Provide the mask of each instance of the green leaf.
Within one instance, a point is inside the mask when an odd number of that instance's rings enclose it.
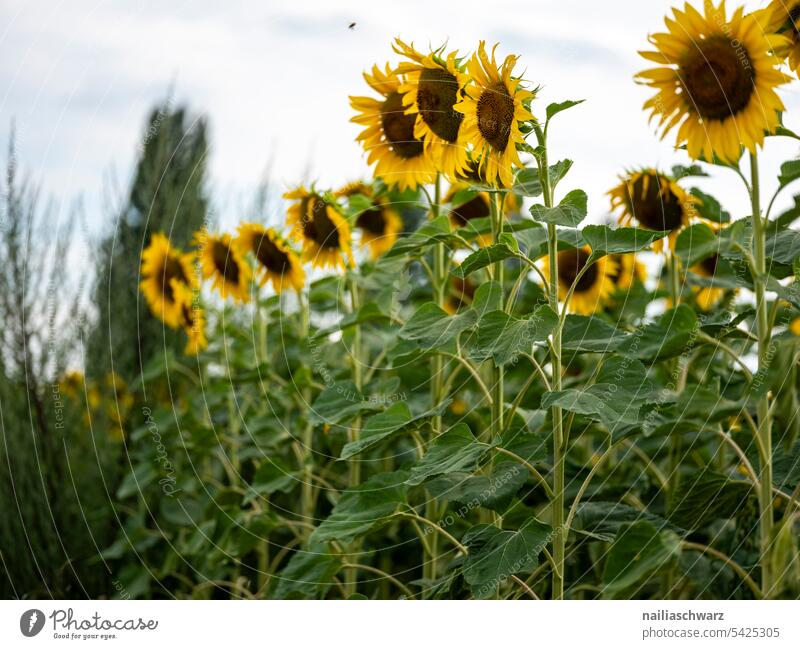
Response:
[[[594,538],[605,541],[613,541],[622,525],[643,521],[647,521],[660,528],[669,527],[668,523],[661,517],[646,511],[641,511],[623,503],[611,502],[593,501],[579,503],[573,525],[574,529]]]
[[[790,226],[794,221],[800,218],[800,194],[793,197],[794,205],[790,208],[779,215],[775,219],[769,223],[769,226],[781,228]]]
[[[352,381],[337,382],[323,390],[312,404],[310,418],[313,423],[325,423],[332,425],[351,420],[363,411],[376,410],[382,409],[382,405],[372,402],[364,397]]]
[[[419,429],[428,418],[442,414],[452,400],[448,399],[435,407],[418,415],[414,416],[405,402],[400,401],[392,405],[385,411],[370,418],[365,422],[358,440],[347,443],[343,448],[339,460],[347,460],[372,447],[391,436],[404,432]]]
[[[573,161],[569,159],[564,159],[550,166],[548,171],[550,179],[551,189],[555,189],[556,185],[562,180],[573,166]]]
[[[460,423],[434,439],[424,456],[411,469],[411,474],[407,481],[408,485],[418,485],[431,477],[452,472],[471,471],[475,466],[480,457],[489,449],[488,445],[477,441],[467,424]]]
[[[530,197],[536,197],[541,195],[543,191],[538,169],[525,167],[520,169],[515,173],[514,180],[511,191],[516,195]]]
[[[748,482],[734,480],[711,471],[707,470],[683,477],[676,488],[670,496],[667,517],[670,522],[686,529],[693,530],[703,527],[708,523],[720,518],[733,518],[753,493],[752,486]]]
[[[503,290],[498,282],[492,280],[481,284],[476,291],[473,299],[472,308],[479,316],[484,313],[495,310],[502,309],[504,302],[504,295]]]
[[[283,569],[274,579],[276,586],[272,594],[272,599],[321,599],[334,583],[333,578],[341,568],[341,561],[339,557],[331,554],[325,545],[317,544],[306,550],[297,550]]]
[[[499,243],[481,248],[468,256],[460,265],[453,267],[451,273],[455,276],[463,279],[480,269],[499,261],[514,257],[518,254],[507,245],[502,243]]]
[[[534,227],[528,228],[517,233],[517,239],[527,251],[527,256],[532,260],[536,260],[547,254],[548,250],[548,237],[546,228],[541,223],[533,223]],[[583,247],[584,241],[581,233],[574,229],[557,229],[558,243],[558,251]]]
[[[776,262],[784,264],[791,265],[800,257],[800,232],[790,228],[785,228],[774,232],[766,241],[765,250],[766,256]]]
[[[675,252],[681,259],[685,266],[689,267],[706,258],[718,253],[720,249],[720,241],[715,232],[707,224],[699,223],[684,229],[677,238]]]
[[[780,174],[778,178],[779,184],[779,188],[782,188],[800,177],[800,160],[790,160],[782,164]]]
[[[323,521],[311,535],[311,542],[320,542],[335,541],[350,542],[387,523],[401,508],[405,502],[407,488],[405,484],[409,473],[402,471],[397,472],[377,474],[357,487],[343,492],[328,518]]]
[[[670,530],[659,530],[649,521],[640,521],[635,523],[621,526],[619,533],[609,551],[603,574],[604,596],[611,597],[619,595],[638,585],[659,570],[664,568],[677,558],[680,550],[680,538]]]
[[[247,504],[257,499],[259,495],[266,496],[278,492],[289,493],[298,483],[298,471],[292,469],[278,456],[273,457],[266,457],[256,471],[251,484],[244,499],[243,504]]]
[[[594,316],[568,315],[565,319],[562,335],[562,349],[570,351],[607,353],[613,351],[627,338],[627,334],[599,317]]]
[[[587,194],[582,190],[573,190],[566,195],[556,207],[548,208],[542,205],[534,205],[529,209],[532,216],[536,221],[570,227],[575,227],[581,223],[587,214]]]
[[[586,100],[567,100],[567,101],[549,104],[546,109],[546,117],[548,121],[555,115],[570,108],[578,105],[584,102]]]
[[[552,537],[552,527],[532,517],[522,523],[517,530],[504,530],[492,525],[478,525],[473,527],[464,535],[462,542],[468,549],[468,554],[464,562],[463,575],[476,598],[484,598],[492,596],[500,585],[512,576],[521,573],[528,573],[538,566],[538,557]]]
[[[466,506],[470,510],[477,506],[501,512],[508,507],[513,497],[527,480],[528,471],[516,462],[504,461],[495,466],[490,475],[474,475],[463,472],[452,472],[432,479],[425,483],[425,487],[434,498],[441,501],[447,501]]]
[[[583,238],[592,250],[593,256],[603,256],[609,254],[619,254],[637,252],[650,247],[652,243],[667,236],[670,232],[664,231],[654,231],[641,228],[626,227],[620,228],[614,228],[604,225],[588,225],[582,229]]]
[[[671,358],[680,355],[686,351],[693,345],[698,322],[696,312],[688,306],[682,304],[675,308],[667,311],[655,322],[639,328],[616,348],[619,353],[633,356],[637,358],[650,360]]]
[[[680,165],[674,165],[672,168],[672,175],[677,180],[687,177],[708,177],[708,174],[698,165],[692,165],[688,166]]]
[[[517,318],[499,310],[490,312],[483,315],[477,325],[475,342],[469,354],[472,358],[478,360],[493,359],[497,365],[504,365],[515,361],[522,352],[531,352],[534,343],[545,341],[558,323],[558,317],[548,305],[540,305],[529,318]]]
[[[416,231],[408,236],[399,238],[392,248],[383,255],[389,258],[410,253],[416,256],[424,254],[426,248],[436,243],[451,239],[451,229],[449,220],[447,216],[440,216],[433,220],[427,221]]]
[[[355,313],[347,314],[340,320],[338,324],[316,331],[312,338],[312,342],[328,336],[337,331],[343,331],[352,327],[370,322],[384,321],[390,320],[390,316],[383,312],[375,302],[368,302],[360,307]]]
[[[730,213],[723,209],[720,203],[712,196],[703,192],[697,188],[691,188],[690,193],[701,201],[696,205],[696,209],[700,216],[710,221],[718,223],[728,223],[731,219]]]
[[[421,306],[404,325],[399,334],[401,339],[413,341],[423,348],[428,349],[440,348],[455,340],[463,332],[472,328],[477,321],[478,315],[471,309],[465,310],[458,314],[451,316],[435,303],[429,302]]]

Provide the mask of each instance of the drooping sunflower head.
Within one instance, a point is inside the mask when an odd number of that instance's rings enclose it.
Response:
[[[270,280],[276,293],[280,293],[284,288],[290,287],[299,292],[303,288],[305,281],[305,273],[298,256],[274,230],[255,223],[247,223],[239,226],[238,235],[234,243],[244,254],[252,254],[256,264],[256,276],[260,286],[264,286]]]
[[[767,34],[775,33],[784,37],[785,41],[777,45],[775,49],[775,54],[787,60],[790,67],[796,74],[800,74],[800,0],[774,0],[764,9],[755,13],[759,23]]]
[[[706,258],[691,266],[689,270],[697,275],[712,280],[712,286],[695,287],[697,305],[703,310],[707,311],[717,304],[723,296],[726,291],[722,288],[713,284],[720,258],[715,254]]]
[[[423,141],[426,149],[434,160],[439,171],[454,176],[466,167],[468,144],[462,126],[465,115],[453,108],[463,97],[463,92],[469,78],[458,60],[457,51],[444,55],[443,48],[423,54],[410,45],[397,38],[393,46],[395,51],[407,59],[398,65],[398,72],[404,80],[400,87],[407,115],[415,116],[414,135]]]
[[[580,314],[589,315],[602,308],[614,290],[614,285],[612,277],[617,271],[617,263],[608,257],[603,257],[588,268],[577,282],[567,307],[570,311]],[[565,301],[567,297],[569,289],[588,262],[591,254],[591,249],[586,246],[582,248],[568,249],[560,251],[557,256],[559,300]],[[549,258],[545,257],[542,261],[542,272],[549,282],[551,276]]]
[[[180,287],[179,291],[182,295],[183,307],[181,317],[181,327],[187,336],[187,342],[184,352],[187,355],[196,356],[202,350],[207,348],[208,344],[205,332],[206,322],[204,310],[199,302],[197,293],[193,293],[187,287]]]
[[[364,73],[364,78],[370,86],[381,98],[350,96],[351,106],[357,113],[350,121],[365,127],[356,139],[365,148],[369,165],[375,163],[374,173],[390,186],[397,186],[400,190],[417,188],[421,184],[432,182],[436,174],[436,165],[434,159],[426,149],[423,140],[415,135],[416,115],[405,113],[408,109],[401,89],[404,79],[387,64],[384,70],[374,65],[371,73]]]
[[[754,14],[744,15],[743,8],[736,9],[728,20],[723,0],[715,7],[710,0],[706,0],[703,15],[686,2],[684,11],[673,9],[674,19],[665,18],[668,32],[651,35],[650,40],[656,51],[640,52],[643,57],[660,66],[640,72],[636,78],[638,82],[654,88],[658,92],[643,105],[657,121],[663,135],[677,126],[676,146],[685,145],[691,158],[711,161],[715,155],[725,162],[734,163],[741,157],[741,145],[754,153],[763,142],[766,133],[774,131],[779,124],[784,105],[775,90],[780,85],[788,81],[788,77],[777,69],[780,59],[772,52],[786,42],[783,36],[764,32]]]
[[[696,214],[696,206],[698,199],[684,191],[673,178],[649,168],[628,173],[620,178],[620,183],[609,192],[612,209],[620,211],[619,223],[629,225],[634,222],[647,229],[670,232],[669,239],[670,248],[674,248],[674,244],[681,229],[687,225]],[[654,250],[661,250],[664,242],[660,240],[653,244]]]
[[[449,217],[452,229],[464,228],[477,219],[489,217],[491,213],[490,203],[492,199],[489,193],[472,189],[468,182],[456,182],[451,185],[444,198],[444,202],[450,206]],[[503,196],[502,210],[505,218],[514,213],[518,212],[520,204],[517,195],[506,192]],[[477,240],[481,246],[489,245],[491,241],[491,233],[480,233]]]
[[[518,56],[508,55],[499,67],[495,58],[496,45],[492,49],[490,58],[486,51],[485,42],[481,41],[478,50],[468,62],[470,81],[465,90],[464,98],[454,108],[464,114],[463,130],[466,138],[473,146],[481,174],[490,185],[510,187],[513,182],[513,166],[522,166],[516,146],[524,141],[520,126],[520,122],[529,121],[534,118],[527,107],[535,94],[523,88],[521,80],[512,75]]]
[[[302,261],[312,263],[314,267],[345,268],[348,264],[353,266],[350,225],[339,212],[333,200],[315,191],[300,187],[283,195],[292,202],[287,213],[287,222],[291,229],[291,238],[302,243]]]
[[[142,252],[141,279],[140,287],[153,314],[171,328],[176,329],[180,326],[182,306],[180,286],[195,287],[196,281],[192,267],[192,255],[173,248],[166,236],[161,233],[154,233],[151,238],[151,244]]]
[[[250,298],[250,283],[252,276],[252,271],[240,250],[233,245],[232,238],[228,233],[213,234],[204,229],[195,234],[195,243],[202,277],[207,280],[211,280],[213,289],[218,291],[223,300],[230,296],[235,302],[246,303]]]
[[[647,279],[647,273],[645,264],[637,258],[635,254],[614,254],[609,256],[610,261],[614,262],[615,266],[608,272],[616,291],[627,291],[637,280],[642,283]]]

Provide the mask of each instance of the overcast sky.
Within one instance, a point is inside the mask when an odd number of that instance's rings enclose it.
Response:
[[[369,94],[360,73],[374,64],[394,59],[389,43],[395,35],[421,46],[445,42],[465,53],[472,50],[480,39],[500,43],[499,54],[518,53],[527,78],[543,88],[533,110],[541,115],[547,102],[584,98],[588,102],[560,116],[552,134],[553,157],[575,159],[568,189],[581,186],[589,193],[591,218],[598,221],[608,211],[605,193],[624,167],[642,164],[668,166],[686,159],[656,138],[640,106],[652,91],[634,84],[631,76],[648,65],[636,53],[646,47],[646,34],[663,29],[663,18],[673,3],[660,0],[546,0],[461,2],[407,0],[403,3],[356,0],[277,2],[190,0],[1,0],[0,11],[0,132],[5,140],[12,117],[17,121],[19,162],[64,204],[82,195],[91,226],[98,230],[108,217],[100,208],[104,177],[112,169],[124,183],[130,175],[148,109],[174,86],[176,99],[209,116],[211,132],[210,170],[215,199],[226,225],[253,216],[239,212],[272,159],[272,179],[281,190],[309,172],[324,186],[333,186],[368,173],[362,152],[353,139],[359,129],[350,122],[349,94]],[[730,174],[703,186],[716,192],[725,206],[743,215],[747,199]],[[786,125],[800,130],[798,84],[782,92],[790,110]],[[775,161],[798,155],[797,142],[782,140],[769,146],[767,159]]]

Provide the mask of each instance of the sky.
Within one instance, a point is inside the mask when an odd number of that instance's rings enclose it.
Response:
[[[660,141],[640,106],[653,92],[632,82],[634,73],[649,66],[636,52],[647,47],[647,34],[663,30],[663,19],[674,3],[660,0],[608,0],[602,3],[583,0],[406,1],[402,3],[358,0],[275,2],[188,0],[1,0],[0,7],[0,138],[4,142],[14,119],[20,166],[62,205],[61,216],[80,198],[91,230],[99,233],[112,222],[105,202],[111,177],[122,187],[130,177],[149,108],[170,93],[210,120],[210,176],[216,211],[224,226],[255,217],[278,223],[282,218],[277,202],[269,215],[247,214],[245,207],[267,170],[275,193],[309,177],[325,188],[369,175],[363,152],[354,140],[359,128],[350,121],[349,95],[370,94],[361,74],[374,64],[397,60],[389,44],[396,35],[419,46],[442,44],[468,54],[481,39],[499,43],[498,54],[519,54],[524,77],[542,88],[533,109],[541,115],[549,102],[586,98],[586,103],[559,116],[551,131],[551,157],[575,160],[566,189],[581,188],[588,192],[590,220],[599,221],[609,212],[606,192],[625,168],[641,165],[671,166],[688,160],[672,148],[672,140]],[[713,192],[733,214],[746,215],[747,197],[732,172],[718,172],[717,177],[697,184]],[[764,155],[766,165],[800,155],[797,141],[773,138]],[[788,107],[786,125],[800,132],[798,81],[781,93]],[[765,178],[766,190],[775,182],[771,174]]]

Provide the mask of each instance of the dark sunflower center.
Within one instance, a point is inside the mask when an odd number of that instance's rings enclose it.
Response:
[[[451,212],[451,217],[460,225],[466,225],[470,220],[489,216],[490,212],[488,203],[482,196],[478,195],[465,203],[455,208]]]
[[[381,119],[384,134],[392,151],[400,157],[406,159],[417,157],[423,153],[423,145],[422,141],[414,137],[415,116],[405,114],[405,108],[402,102],[402,97],[400,93],[394,92],[387,97],[381,108]]]
[[[514,115],[514,101],[503,82],[498,82],[483,92],[478,101],[477,108],[477,126],[484,139],[497,151],[504,152],[509,141]]]
[[[589,253],[581,249],[571,249],[560,252],[558,256],[558,269],[560,282],[566,286],[571,286],[579,273],[585,266],[589,258]],[[576,285],[575,292],[580,293],[590,290],[594,285],[598,276],[597,265],[592,265],[586,271]]]
[[[170,301],[174,301],[174,294],[171,282],[174,278],[183,283],[188,284],[188,279],[185,275],[182,264],[173,255],[168,255],[165,260],[161,276],[162,280],[162,292],[165,298]]]
[[[747,106],[754,92],[755,86],[755,71],[747,51],[740,41],[730,39],[726,36],[719,35],[697,42],[692,50],[686,54],[679,68],[679,77],[693,107],[705,119],[720,121],[738,114]]]
[[[797,22],[800,21],[800,3],[791,9],[788,13],[787,20],[780,29],[779,32],[787,36],[796,42],[800,37],[800,27]]]
[[[236,261],[232,255],[229,247],[221,241],[214,241],[212,244],[212,254],[215,267],[218,272],[227,280],[235,284],[239,279],[239,274],[240,270]]]
[[[339,234],[335,225],[331,220],[327,213],[327,204],[320,198],[315,196],[310,198],[306,204],[307,209],[304,213],[302,225],[305,237],[314,241],[318,245],[323,248],[339,248]]]
[[[417,102],[422,119],[435,134],[448,142],[453,143],[457,141],[458,133],[464,115],[452,109],[457,100],[458,84],[455,76],[442,69],[431,69],[425,68],[420,75],[417,93]]]
[[[254,242],[254,254],[259,263],[269,271],[275,273],[282,275],[288,270],[290,264],[289,255],[278,247],[267,234],[260,234],[255,237]]]
[[[385,231],[386,222],[382,210],[378,205],[373,208],[366,210],[359,215],[356,220],[356,225],[363,230],[374,235],[382,235]]]
[[[716,272],[718,261],[718,257],[716,254],[701,261],[700,265],[704,271],[708,274],[709,277],[713,277]]]
[[[639,176],[629,187],[630,194],[627,198],[631,212],[638,222],[647,228],[654,230],[663,230],[672,231],[682,226],[684,216],[683,207],[679,198],[668,188],[662,191],[658,177],[652,174],[648,176]],[[646,178],[648,180],[646,190],[645,183]]]

